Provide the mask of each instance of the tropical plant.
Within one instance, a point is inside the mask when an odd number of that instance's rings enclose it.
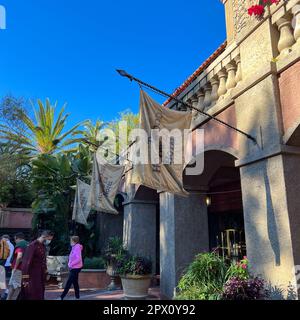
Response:
[[[204,253],[196,256],[194,261],[190,264],[185,273],[179,281],[178,290],[179,291],[175,298],[177,299],[188,300],[192,299],[199,300],[215,300],[220,298],[222,294],[228,268],[228,267],[224,260],[215,253]]]
[[[110,237],[108,240],[106,248],[104,250],[104,259],[106,260],[107,264],[110,264],[115,257],[120,256],[123,254],[121,253],[125,253],[125,249],[123,247],[123,240],[119,237]]]
[[[97,245],[97,227],[95,222],[96,217],[92,212],[88,219],[88,225],[84,226],[72,222],[72,205],[75,195],[76,179],[78,178],[90,184],[91,172],[91,153],[88,147],[79,144],[77,153],[70,153],[66,154],[62,153],[51,155],[44,154],[39,156],[32,160],[33,169],[32,174],[33,187],[36,193],[35,200],[32,205],[34,215],[33,224],[33,229],[36,231],[44,228],[53,230],[56,234],[52,246],[52,254],[58,255],[68,253],[69,247],[69,235],[74,234],[79,235],[84,246],[84,255],[90,257],[95,256]]]
[[[82,124],[77,124],[70,129],[64,132],[69,114],[65,114],[65,104],[60,110],[57,117],[55,117],[56,105],[52,106],[48,98],[44,105],[41,100],[38,100],[38,109],[34,109],[35,118],[31,119],[25,112],[20,111],[18,115],[24,125],[26,130],[21,133],[16,133],[6,126],[2,126],[1,130],[2,138],[6,141],[12,141],[21,145],[24,150],[28,151],[32,154],[51,154],[73,144],[79,140],[69,136]]]
[[[30,178],[30,168],[27,155],[22,153],[20,149],[16,145],[6,144],[0,143],[0,207],[12,206],[19,207],[28,207],[32,199],[31,187]]]
[[[115,120],[109,123],[108,128],[110,128],[114,133],[116,137],[116,146],[117,154],[121,155],[125,152],[124,147],[129,147],[127,146],[122,146],[120,140],[122,139],[126,140],[127,143],[128,141],[128,145],[134,141],[130,138],[130,133],[135,129],[139,127],[139,114],[135,114],[129,110],[119,113],[119,117]],[[123,132],[120,131],[122,124],[126,124],[126,134],[125,132],[126,137],[124,137]]]
[[[98,148],[104,142],[99,139],[99,132],[100,134],[101,130],[105,129],[106,125],[107,124],[100,120],[96,120],[95,124],[90,120],[89,120],[84,123],[83,129],[76,131],[74,131],[72,135],[75,136],[80,136],[80,138],[76,139],[75,140],[81,143],[85,146],[88,147],[91,152],[96,152]]]

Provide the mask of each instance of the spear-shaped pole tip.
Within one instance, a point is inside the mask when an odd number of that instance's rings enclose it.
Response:
[[[125,71],[125,70],[118,69],[116,70],[122,77],[126,77],[130,79],[131,80],[132,80],[132,76]]]

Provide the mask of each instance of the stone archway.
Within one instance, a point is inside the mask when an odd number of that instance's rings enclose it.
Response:
[[[211,243],[209,226],[210,222],[209,218],[210,210],[206,203],[207,194],[211,191],[218,190],[218,192],[229,191],[233,188],[239,190],[236,196],[238,198],[237,205],[239,212],[239,218],[242,214],[242,208],[241,193],[239,169],[235,167],[236,153],[234,150],[216,149],[212,147],[204,153],[204,170],[201,174],[193,176],[187,176],[184,171],[183,179],[185,189],[190,193],[187,198],[167,193],[160,193],[160,245],[161,291],[162,295],[169,298],[173,297],[179,280],[183,272],[192,261],[197,253],[208,252],[212,247]],[[222,208],[215,207],[217,213],[228,212],[233,208],[229,206]]]

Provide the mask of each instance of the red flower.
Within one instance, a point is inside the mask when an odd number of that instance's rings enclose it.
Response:
[[[263,5],[254,5],[248,9],[248,13],[251,17],[253,15],[257,16],[261,16],[263,15],[265,10],[264,8],[266,5],[277,4],[281,1],[279,0],[263,0]]]
[[[263,15],[264,11],[264,6],[262,5],[254,5],[248,9],[248,13],[250,16],[255,15],[255,16],[259,16]]]

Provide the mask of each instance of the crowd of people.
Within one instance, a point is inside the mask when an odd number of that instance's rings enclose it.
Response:
[[[13,243],[9,235],[3,235],[0,239],[0,287],[3,291],[1,296],[1,300],[45,300],[45,286],[48,272],[47,267],[47,251],[54,236],[53,232],[47,230],[41,232],[36,240],[31,242],[27,242],[23,233],[19,233],[15,234]],[[74,286],[75,295],[76,299],[80,299],[80,292],[78,280],[79,274],[83,266],[82,252],[83,248],[79,241],[79,236],[72,236],[70,239],[71,250],[68,263],[69,269],[69,277],[67,281],[63,292],[60,297],[62,301],[67,295],[71,287]]]

